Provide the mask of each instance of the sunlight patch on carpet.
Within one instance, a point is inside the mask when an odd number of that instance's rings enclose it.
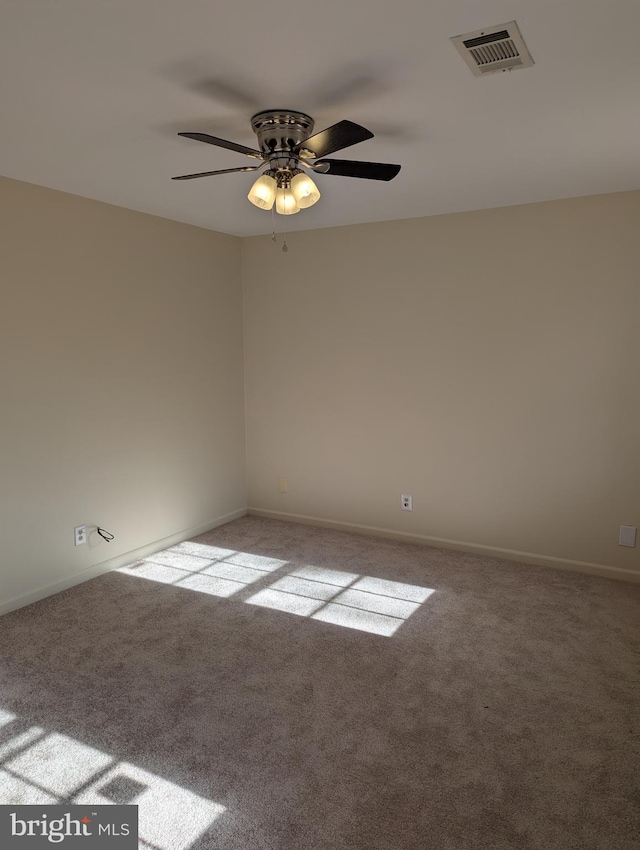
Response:
[[[16,715],[10,712],[0,709],[0,727],[10,723],[16,720]]]
[[[260,591],[249,598],[247,603],[302,616],[310,616],[321,607],[323,603],[315,599],[310,598],[267,588]]]
[[[79,795],[73,802],[86,805],[103,805],[122,800],[123,804],[138,804],[140,837],[147,843],[163,850],[187,850],[224,810],[224,806],[214,803],[129,763],[121,762]]]
[[[288,563],[282,560],[245,553],[191,541],[187,541],[120,569],[119,572],[160,583],[174,585],[199,592],[224,598],[232,596],[247,586],[268,576],[272,572],[280,569]]]
[[[4,770],[0,770],[0,805],[54,805],[60,802],[59,798],[17,777]]]
[[[258,588],[247,598],[246,593],[238,599],[249,604],[317,620],[378,635],[391,636],[406,622],[433,593],[435,589],[313,565],[295,566],[283,576],[284,569],[290,566],[288,561],[209,545],[195,541],[186,541],[133,564],[120,568],[119,572],[148,580],[223,598],[233,597],[260,581]]]
[[[384,636],[391,636],[420,606],[434,591],[433,589],[371,577],[362,577],[357,574],[309,566],[298,569],[249,597],[247,603],[308,617],[325,622]]]
[[[118,761],[110,755],[62,734],[49,732],[39,727],[29,727],[5,741],[0,754],[0,805],[72,804],[99,805],[133,804],[138,806],[140,845],[161,850],[188,850],[223,812],[226,808],[130,763]],[[17,720],[17,716],[0,709],[4,727]]]
[[[37,740],[45,736],[45,730],[39,727],[32,727],[25,731],[14,735],[0,745],[0,760],[5,759],[14,752],[22,749]]]
[[[383,636],[392,636],[402,624],[403,620],[385,616],[370,611],[354,609],[338,604],[329,603],[314,614],[313,619],[345,627]]]
[[[113,763],[113,758],[93,748],[78,742],[64,735],[51,733],[16,756],[6,762],[5,767],[12,774],[46,791],[57,795],[68,796],[98,773]]]
[[[359,574],[314,566],[303,566],[292,571],[291,575],[334,586],[338,588],[342,587],[346,587],[352,584],[361,577]]]

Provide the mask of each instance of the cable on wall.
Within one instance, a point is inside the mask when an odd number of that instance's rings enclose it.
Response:
[[[114,539],[114,535],[102,528],[97,527],[97,532],[107,543],[112,541]]]

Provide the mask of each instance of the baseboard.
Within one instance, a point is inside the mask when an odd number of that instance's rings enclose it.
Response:
[[[0,602],[0,616],[7,613],[38,601],[44,598],[101,575],[189,539],[247,514],[247,509],[240,509],[200,525],[186,529],[133,550],[126,552],[87,568],[79,572],[20,596]]]
[[[423,535],[410,534],[389,529],[325,519],[317,517],[270,510],[254,507],[249,507],[246,512],[251,515],[351,532],[390,539],[498,558],[516,562],[572,571],[606,578],[640,583],[640,572],[604,565],[525,552]]]

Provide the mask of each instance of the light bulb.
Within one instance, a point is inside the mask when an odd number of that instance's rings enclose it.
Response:
[[[289,215],[297,213],[301,210],[300,209],[290,188],[286,187],[278,187],[276,193],[276,213],[283,215]]]
[[[276,196],[277,182],[275,178],[266,172],[254,183],[247,197],[250,202],[261,209],[266,210],[270,210],[273,206]]]
[[[302,172],[295,175],[291,182],[291,189],[298,206],[302,209],[307,208],[315,204],[320,199],[320,193],[314,181],[305,173]]]

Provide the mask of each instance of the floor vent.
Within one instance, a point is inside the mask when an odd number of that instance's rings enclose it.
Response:
[[[482,30],[453,37],[451,40],[475,76],[483,76],[489,74],[533,66],[533,60],[519,30],[517,23],[514,21]]]

